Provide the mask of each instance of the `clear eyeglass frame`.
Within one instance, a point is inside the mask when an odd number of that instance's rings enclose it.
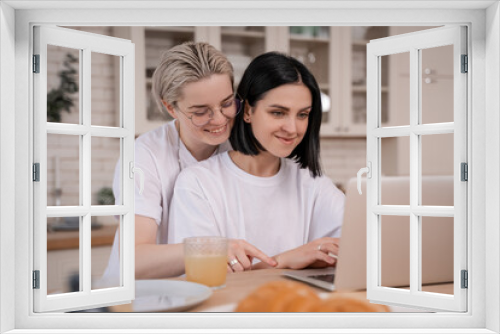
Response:
[[[195,112],[190,114],[183,111],[176,105],[176,109],[186,116],[195,126],[200,127],[205,125],[209,123],[213,119],[215,114],[214,107],[207,107],[208,112],[198,116]],[[239,96],[234,96],[233,99],[225,102],[223,104],[230,102],[235,103],[230,106],[225,107],[221,105],[217,108],[223,116],[229,119],[235,118],[241,110],[243,105],[243,100],[238,97]],[[223,109],[228,109],[234,107],[236,108],[234,114],[229,113]]]

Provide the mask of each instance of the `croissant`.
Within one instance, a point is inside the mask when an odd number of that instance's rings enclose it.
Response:
[[[291,281],[277,281],[264,284],[258,288],[239,303],[235,312],[307,312],[307,309],[320,302],[320,299],[313,289],[303,284]]]
[[[366,300],[350,296],[342,295],[334,295],[333,296],[321,301],[321,302],[311,309],[310,312],[390,312],[389,306],[377,304],[373,304]]]
[[[275,281],[264,284],[255,290],[237,304],[236,312],[389,312],[389,307],[382,305],[372,304],[365,300],[350,296],[339,294],[333,294],[330,298],[323,300],[318,296],[314,290],[305,284],[293,281]]]

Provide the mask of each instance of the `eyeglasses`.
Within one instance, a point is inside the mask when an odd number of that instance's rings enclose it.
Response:
[[[212,118],[213,120],[215,113],[213,107],[206,107],[196,108],[196,111],[188,113],[183,111],[178,107],[176,107],[180,112],[190,119],[193,125],[200,127],[205,125],[209,123]],[[231,99],[224,102],[218,108],[222,115],[229,119],[233,119],[242,109],[243,102],[240,98],[232,97]]]

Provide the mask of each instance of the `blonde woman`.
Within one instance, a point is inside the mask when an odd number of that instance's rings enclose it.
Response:
[[[167,244],[169,208],[176,179],[181,170],[197,162],[226,151],[230,148],[228,141],[234,118],[240,110],[240,102],[235,96],[233,89],[233,67],[225,56],[209,44],[188,42],[174,47],[165,53],[153,75],[152,91],[160,111],[164,108],[175,119],[158,128],[140,136],[136,141],[135,162],[145,173],[144,192],[140,195],[136,190],[135,211],[135,271],[137,279],[159,278],[179,275],[184,272],[183,253],[183,244]],[[275,265],[275,261],[253,246],[242,240],[231,240],[228,257],[243,256],[256,257],[271,265]],[[111,280],[116,283],[119,278],[119,268],[118,237],[115,241],[104,279]],[[120,201],[119,170],[115,172],[114,189],[115,198]]]

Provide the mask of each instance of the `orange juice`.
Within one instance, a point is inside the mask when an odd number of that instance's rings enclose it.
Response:
[[[213,287],[220,287],[225,284],[227,268],[227,260],[226,255],[190,255],[185,257],[185,261],[186,279],[189,281],[198,283]]]

